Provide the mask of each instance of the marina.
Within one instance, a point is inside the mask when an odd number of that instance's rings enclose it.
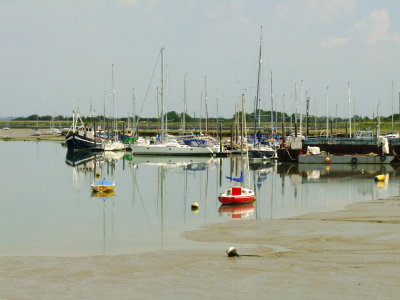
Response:
[[[399,69],[400,23],[396,13],[400,10],[399,1],[340,1],[318,0],[256,1],[156,1],[119,0],[115,1],[3,1],[0,5],[2,31],[0,137],[1,194],[0,205],[0,300],[20,300],[243,299],[398,299],[400,292],[400,108]]]

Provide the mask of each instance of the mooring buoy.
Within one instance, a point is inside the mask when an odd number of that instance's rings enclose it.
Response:
[[[226,253],[228,257],[237,257],[240,255],[237,252],[236,248],[234,247],[230,247],[230,248],[226,250]]]

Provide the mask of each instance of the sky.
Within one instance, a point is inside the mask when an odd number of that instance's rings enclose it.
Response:
[[[305,98],[310,97],[310,114],[346,117],[351,113],[365,116],[388,115],[399,112],[400,68],[400,1],[390,0],[290,0],[284,1],[246,0],[43,0],[0,0],[0,7],[0,116],[59,115],[69,116],[77,109],[84,115],[89,115],[91,106],[97,115],[102,115],[105,109],[107,116],[125,117],[133,114],[133,94],[136,114],[145,117],[158,115],[157,89],[161,84],[159,51],[164,46],[165,110],[182,112],[184,108],[184,78],[186,78],[186,95],[188,115],[205,116],[205,94],[207,98],[208,117],[231,117],[243,92],[246,102],[246,112],[253,111],[257,87],[260,41],[262,37],[262,58],[260,82],[260,108],[266,110],[275,109],[289,113],[305,111]],[[114,102],[112,96],[113,78],[115,87]],[[272,102],[271,97],[271,73],[272,77]]]

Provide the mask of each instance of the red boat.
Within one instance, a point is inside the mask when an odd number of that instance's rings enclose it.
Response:
[[[229,188],[223,193],[218,196],[218,200],[223,204],[241,204],[253,202],[255,199],[255,195],[252,189],[236,186],[233,187]]]

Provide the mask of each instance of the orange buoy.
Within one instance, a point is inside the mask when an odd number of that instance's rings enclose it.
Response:
[[[325,159],[325,163],[330,163],[331,161],[330,157],[326,157]]]

